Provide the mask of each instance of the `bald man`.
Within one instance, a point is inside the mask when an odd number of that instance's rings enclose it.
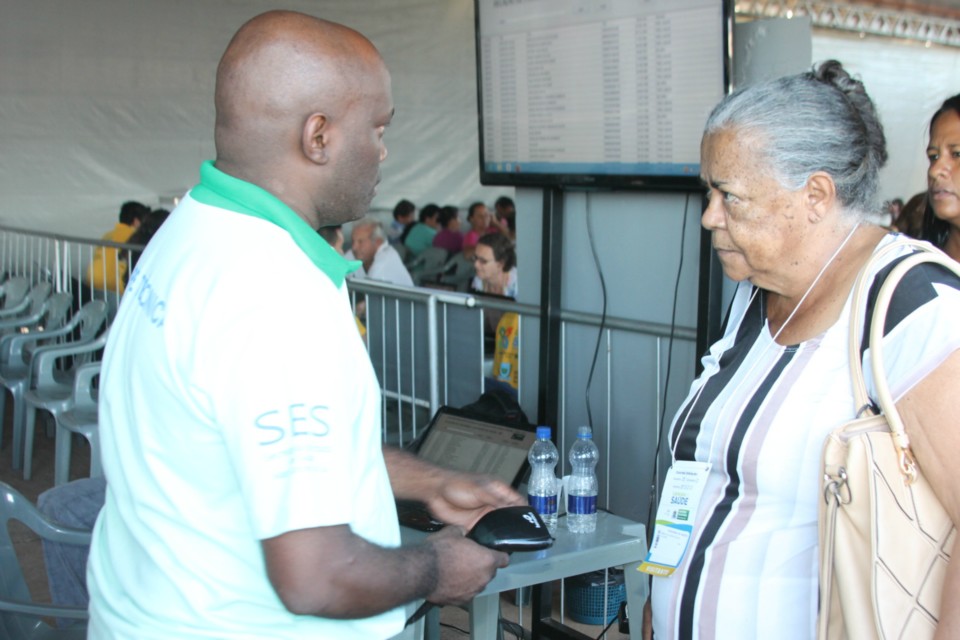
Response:
[[[463,603],[482,589],[508,557],[469,542],[462,533],[490,508],[524,502],[504,483],[440,470],[380,444],[381,400],[376,378],[355,326],[343,281],[356,264],[346,261],[317,234],[316,228],[359,219],[372,199],[386,151],[382,137],[393,115],[389,73],[374,46],[356,31],[301,14],[277,11],[260,15],[239,28],[219,63],[216,88],[216,160],[201,166],[200,181],[167,220],[140,259],[112,329],[103,368],[100,411],[102,455],[108,490],[94,534],[89,564],[90,638],[299,638],[362,639],[391,637],[403,628],[403,605],[422,598],[439,603]],[[401,547],[393,495],[425,501],[438,517],[453,524],[418,546]]]

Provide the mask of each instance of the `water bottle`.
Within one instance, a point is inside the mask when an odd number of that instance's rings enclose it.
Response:
[[[538,426],[536,430],[537,438],[527,455],[531,470],[528,486],[528,502],[541,516],[551,535],[555,534],[557,522],[560,481],[556,476],[555,469],[559,459],[559,453],[551,438],[551,428],[547,426]]]
[[[569,458],[572,470],[568,480],[567,491],[567,523],[569,531],[573,533],[589,533],[595,531],[597,519],[597,505],[598,483],[595,470],[599,456],[599,451],[592,438],[592,432],[589,426],[580,426],[578,431],[576,440],[570,449]]]

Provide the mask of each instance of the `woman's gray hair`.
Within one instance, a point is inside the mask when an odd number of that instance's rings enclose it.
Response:
[[[847,214],[860,218],[878,211],[878,172],[887,160],[885,137],[874,106],[860,80],[853,78],[836,60],[828,60],[807,72],[749,86],[732,93],[717,105],[709,116],[704,132],[705,136],[724,129],[733,129],[750,136],[784,189],[795,191],[802,188],[812,173],[823,171],[831,176],[836,186],[839,201]]]

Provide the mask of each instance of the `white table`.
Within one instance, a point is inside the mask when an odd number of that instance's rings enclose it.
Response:
[[[647,553],[645,525],[601,511],[598,515],[597,530],[590,534],[571,534],[565,527],[565,518],[561,517],[553,546],[541,551],[512,553],[509,567],[499,570],[494,578],[471,603],[470,636],[472,640],[494,640],[497,636],[500,593],[561,579],[611,567],[623,567],[627,600],[633,623],[630,627],[630,640],[641,640],[641,613],[648,594],[648,576],[635,570]],[[438,611],[434,610],[427,618],[424,633],[425,640],[439,640]],[[422,538],[424,533],[403,529],[404,542],[412,543]]]

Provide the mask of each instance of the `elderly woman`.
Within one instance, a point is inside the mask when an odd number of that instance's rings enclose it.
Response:
[[[960,93],[947,99],[933,116],[930,123],[930,134],[927,155],[929,161],[928,178],[928,205],[925,217],[923,237],[941,248],[955,260],[960,260]]]
[[[671,500],[671,475],[702,480],[698,509],[691,507],[689,537],[678,542],[674,553],[662,546],[661,562],[677,567],[671,576],[652,579],[652,619],[656,640],[709,638],[808,639],[815,637],[818,602],[818,542],[819,458],[825,435],[855,415],[846,348],[850,318],[851,288],[860,270],[875,251],[896,237],[867,220],[880,209],[877,194],[878,171],[886,160],[885,139],[873,105],[860,82],[850,77],[838,62],[829,61],[810,72],[744,88],[722,100],[709,117],[701,143],[701,176],[709,194],[702,220],[727,276],[739,282],[723,335],[703,359],[704,369],[675,417],[667,442],[673,463],[660,502]],[[905,420],[919,464],[956,523],[960,521],[960,465],[960,429],[956,428],[954,392],[960,377],[960,281],[937,267],[923,265],[913,270],[894,295],[884,340],[888,380]],[[940,627],[941,637],[959,637],[960,563],[950,565]],[[876,286],[888,271],[882,268],[873,275]],[[890,260],[910,251],[898,248]]]

